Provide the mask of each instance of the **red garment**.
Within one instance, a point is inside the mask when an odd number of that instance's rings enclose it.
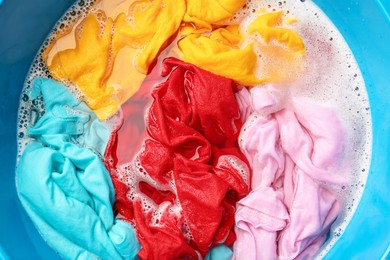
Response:
[[[163,79],[160,75],[161,67],[158,62],[157,64],[146,78],[137,92],[125,103],[121,107],[121,115],[119,127],[112,132],[106,149],[105,159],[107,168],[112,169],[116,168],[119,165],[129,162],[140,149],[141,149],[144,139],[148,136],[145,130],[145,118],[147,107],[149,107],[153,100],[151,96],[151,93],[153,89],[158,83],[163,81]]]
[[[234,242],[235,236],[233,231],[235,204],[237,200],[248,192],[249,171],[245,158],[241,153],[237,145],[237,138],[242,125],[236,100],[234,94],[234,82],[173,58],[166,58],[163,63],[162,77],[169,76],[167,80],[156,87],[152,94],[154,101],[149,110],[146,125],[150,138],[145,141],[143,150],[138,157],[143,172],[153,179],[144,178],[130,188],[118,181],[113,181],[117,192],[116,211],[125,219],[135,224],[139,241],[143,245],[138,257],[142,259],[198,259],[198,252],[204,257],[213,246],[219,243],[230,245]],[[152,214],[158,211],[162,212],[157,224],[152,222]],[[155,206],[151,209],[143,205],[143,201],[146,198]],[[131,200],[127,195],[130,192],[143,194]],[[179,213],[171,211],[178,203],[181,209]],[[111,174],[115,177],[115,170],[111,164]],[[174,183],[174,189],[169,188],[170,183]],[[108,145],[108,151],[116,147]],[[191,235],[186,234],[186,225]],[[242,176],[247,174],[246,181]],[[116,146],[122,146],[119,141]],[[127,136],[133,136],[132,132]]]

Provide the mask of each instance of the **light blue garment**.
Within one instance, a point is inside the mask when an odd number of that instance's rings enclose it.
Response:
[[[219,244],[210,251],[208,253],[205,259],[206,260],[228,260],[232,259],[233,252],[232,251],[230,248],[223,244]]]
[[[33,99],[42,94],[45,105],[45,113],[34,126],[29,128],[28,133],[33,137],[38,139],[47,135],[52,135],[63,134],[75,141],[81,146],[89,148],[103,156],[105,151],[108,140],[110,135],[110,131],[83,102],[78,101],[74,95],[63,85],[53,80],[41,78],[34,79],[32,87],[31,98]]]
[[[104,133],[104,128],[88,108],[82,103],[78,102],[64,86],[51,80],[39,79],[34,82],[33,95],[42,92],[46,107],[46,112],[33,127],[29,128],[28,133],[37,139],[27,146],[20,160],[16,175],[19,198],[38,230],[47,242],[65,259],[96,259],[96,257],[104,259],[134,259],[140,248],[133,228],[127,223],[114,219],[112,207],[115,195],[113,185],[108,172],[99,158],[92,150],[78,145],[73,142],[75,138],[87,132],[92,135],[84,138],[85,144],[90,145],[101,144],[102,140],[101,136],[93,137],[91,128],[96,127],[99,134]],[[96,150],[103,151],[102,146]]]

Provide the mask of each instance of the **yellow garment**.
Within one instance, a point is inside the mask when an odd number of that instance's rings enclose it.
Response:
[[[299,75],[302,68],[305,49],[304,43],[298,34],[294,31],[290,29],[276,27],[281,19],[282,12],[275,12],[262,15],[249,25],[247,29],[250,34],[258,33],[263,40],[262,42],[251,36],[252,43],[241,49],[239,47],[243,37],[240,33],[238,26],[229,26],[215,30],[209,36],[198,34],[193,34],[186,37],[179,41],[178,46],[182,53],[182,58],[187,62],[192,63],[210,72],[230,78],[243,85],[253,85],[266,82],[284,82],[293,80]]]
[[[75,32],[76,44],[75,49],[68,49],[56,53],[48,67],[54,78],[58,80],[70,81],[81,91],[88,105],[96,114],[100,120],[105,120],[114,114],[123,103],[137,91],[146,75],[150,66],[155,60],[161,50],[165,47],[172,36],[177,32],[183,17],[185,10],[184,0],[143,0],[134,2],[130,7],[128,17],[123,12],[113,21],[111,17],[107,18],[102,11],[88,15],[81,25],[81,36],[77,37]]]
[[[249,25],[248,30],[249,34],[257,33],[264,39],[266,43],[270,43],[273,40],[285,45],[289,49],[294,52],[301,53],[305,53],[305,47],[303,42],[298,33],[290,29],[284,28],[275,27],[281,19],[282,12],[277,12],[267,13],[260,16],[253,22]]]
[[[276,27],[282,20],[282,12],[275,12],[271,13],[267,13],[260,16],[248,26],[248,31],[251,35],[257,33],[265,42],[256,41],[254,47],[259,54],[258,61],[257,76],[264,79],[268,82],[285,82],[295,80],[300,74],[303,68],[304,62],[305,47],[303,42],[298,33],[290,29],[284,28]]]
[[[114,101],[106,97],[113,95],[114,88],[104,85],[106,71],[110,69],[107,67],[110,54],[111,31],[113,23],[112,19],[106,19],[105,25],[101,28],[98,20],[96,14],[89,14],[81,25],[83,28],[80,37],[76,37],[76,48],[62,51],[56,54],[53,58],[51,63],[48,67],[53,77],[59,80],[68,80],[75,84],[85,96],[88,106],[95,111],[99,118],[102,119],[102,114],[113,114],[118,109]]]
[[[207,31],[212,31],[212,25],[232,17],[234,13],[243,7],[247,0],[186,0],[187,7],[186,12],[184,16],[183,21],[188,24],[181,29],[181,35],[187,35],[195,32],[199,33]]]
[[[115,33],[113,37],[113,51],[117,50],[126,45],[130,46],[134,48],[139,48],[143,49],[136,61],[136,67],[142,72],[146,74],[150,65],[155,59],[161,50],[166,47],[167,42],[176,32],[180,26],[182,20],[186,9],[185,0],[155,0],[153,1],[147,0],[135,2],[130,8],[129,13],[132,14],[132,19],[129,24],[126,17],[123,13],[118,16],[115,22]]]
[[[241,41],[241,36],[237,26],[226,26],[228,27],[218,29],[212,32],[209,37],[198,34],[193,34],[181,39],[178,43],[179,49],[181,50],[184,61],[191,63],[199,67],[219,75],[221,75],[234,80],[239,83],[245,85],[251,85],[261,83],[261,81],[255,77],[254,72],[256,65],[256,55],[252,49],[252,44],[250,44],[243,49],[238,49],[237,44]]]

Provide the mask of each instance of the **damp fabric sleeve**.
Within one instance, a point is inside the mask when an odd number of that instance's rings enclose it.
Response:
[[[93,113],[83,104],[78,101],[66,87],[52,80],[38,78],[33,83],[33,90],[32,95],[36,96],[41,92],[46,107],[46,111],[36,124],[29,128],[28,133],[35,139],[26,146],[19,162],[16,175],[18,195],[25,209],[43,238],[62,257],[66,259],[135,259],[137,253],[140,248],[133,229],[128,223],[115,219],[112,208],[115,192],[109,175],[98,155],[88,148],[79,146],[75,140],[84,134],[87,128],[100,128],[99,133],[104,132],[104,128],[99,121],[93,122]],[[90,146],[100,142],[92,139],[85,140]],[[99,150],[100,143],[94,150]]]
[[[338,170],[337,163],[342,153],[345,131],[335,111],[331,108],[301,100],[294,100],[292,108],[287,109],[280,105],[277,97],[266,89],[254,88],[249,93],[245,88],[237,95],[241,109],[247,118],[240,135],[240,148],[247,158],[253,170],[251,186],[251,191],[248,196],[239,201],[235,218],[237,239],[234,245],[234,254],[233,259],[310,259],[315,255],[325,240],[330,227],[340,212],[340,207],[336,194],[323,183],[338,185],[348,183],[346,175]]]
[[[122,165],[109,165],[117,194],[115,209],[122,218],[134,224],[142,247],[138,256],[142,259],[174,259],[182,257],[197,259],[199,254],[205,257],[210,250],[219,244],[224,243],[230,247],[236,238],[233,231],[235,202],[248,192],[248,179],[250,174],[245,157],[240,152],[237,145],[237,139],[241,123],[234,93],[235,85],[232,80],[218,76],[176,59],[168,58],[163,61],[162,76],[167,77],[166,81],[156,86],[152,92],[153,102],[149,109],[145,126],[148,132],[143,149],[133,158],[129,158],[129,162]],[[223,256],[229,250],[217,249]],[[110,141],[107,151],[111,149],[110,145],[116,141]],[[111,160],[106,157],[106,162]]]

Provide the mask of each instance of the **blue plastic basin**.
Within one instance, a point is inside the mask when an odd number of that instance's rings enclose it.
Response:
[[[390,238],[390,200],[387,194],[390,183],[390,165],[388,160],[390,151],[390,0],[362,0],[358,1],[317,0],[313,1],[326,13],[343,35],[353,52],[363,74],[370,101],[373,125],[373,141],[371,166],[366,188],[355,215],[344,233],[325,258],[329,259],[386,259],[389,250]],[[46,244],[37,232],[21,206],[16,194],[15,183],[15,161],[17,148],[16,135],[16,123],[20,93],[28,70],[37,51],[55,23],[74,1],[70,0],[0,0],[0,142],[0,259],[58,259],[57,255]]]

